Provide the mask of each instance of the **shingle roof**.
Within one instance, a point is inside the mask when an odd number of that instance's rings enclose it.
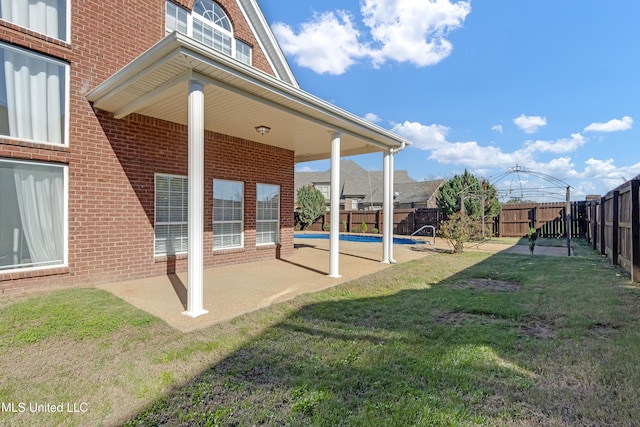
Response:
[[[346,159],[340,162],[341,188],[341,198],[359,198],[362,205],[372,204],[378,206],[382,204],[383,196],[383,171],[367,171],[352,160]],[[395,200],[398,203],[424,203],[428,201],[444,180],[418,182],[411,178],[406,170],[394,171],[394,193],[399,193]],[[321,172],[295,172],[295,188],[314,184],[329,183],[331,170]]]

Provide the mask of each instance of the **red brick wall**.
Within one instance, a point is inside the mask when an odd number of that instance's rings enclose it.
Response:
[[[136,115],[118,121],[95,111],[85,98],[86,93],[164,37],[165,0],[141,0],[134,2],[122,0],[72,0],[71,42],[67,43],[48,38],[0,20],[0,40],[15,44],[65,60],[70,64],[69,147],[58,147],[42,144],[20,142],[0,137],[0,157],[60,162],[69,166],[69,267],[28,272],[0,273],[0,294],[17,293],[45,288],[62,287],[129,279],[186,270],[186,259],[154,258],[153,229],[154,173],[170,173],[186,175],[187,162],[186,127]],[[255,248],[255,183],[281,184],[281,256],[293,253],[293,152],[212,133],[206,136],[205,221],[205,266],[213,266],[276,256],[276,247]],[[211,231],[212,178],[237,179],[245,182],[245,249],[213,253]],[[232,20],[236,36],[253,45],[253,65],[274,75],[234,0],[221,0],[221,4]],[[194,1],[181,1],[189,8]]]

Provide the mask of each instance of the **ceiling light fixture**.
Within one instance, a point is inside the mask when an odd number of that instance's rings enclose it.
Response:
[[[260,125],[255,127],[256,131],[262,135],[263,136],[268,133],[272,129],[269,127],[264,125]]]

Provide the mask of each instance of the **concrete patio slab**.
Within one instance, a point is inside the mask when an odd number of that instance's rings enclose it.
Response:
[[[162,319],[176,329],[186,332],[206,327],[302,294],[319,291],[387,268],[391,264],[382,264],[382,243],[340,242],[340,278],[329,278],[329,241],[317,239],[295,239],[294,253],[292,257],[205,269],[204,275],[204,307],[209,313],[193,319],[180,314],[186,310],[187,292],[187,273],[181,273],[96,286],[112,293],[133,305]],[[394,258],[400,263],[424,257],[426,253],[408,245],[394,245]]]

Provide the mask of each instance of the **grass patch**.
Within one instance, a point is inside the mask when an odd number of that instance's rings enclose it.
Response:
[[[81,340],[88,337],[98,338],[112,333],[125,325],[132,326],[145,326],[157,320],[152,316],[135,309],[125,302],[104,291],[93,289],[72,289],[45,295],[34,296],[9,305],[0,309],[0,346],[12,346],[37,343],[50,338]]]
[[[150,425],[292,425],[422,425],[426,426],[475,425],[633,425],[640,416],[635,394],[640,387],[640,328],[640,290],[580,241],[586,255],[571,257],[532,257],[525,255],[470,252],[459,255],[437,253],[328,290],[304,296],[195,333],[182,334],[157,321],[134,326],[137,314],[132,314],[122,327],[102,335],[86,334],[72,346],[68,345],[75,335],[50,335],[46,342],[23,343],[15,350],[0,346],[0,401],[42,400],[68,389],[66,399],[89,401],[90,412],[80,415],[46,416],[3,414],[0,422],[18,425],[97,425],[101,424]],[[58,372],[33,376],[25,373],[44,359],[54,360]],[[77,372],[60,373],[69,357]],[[10,366],[23,366],[23,375],[8,370]]]

